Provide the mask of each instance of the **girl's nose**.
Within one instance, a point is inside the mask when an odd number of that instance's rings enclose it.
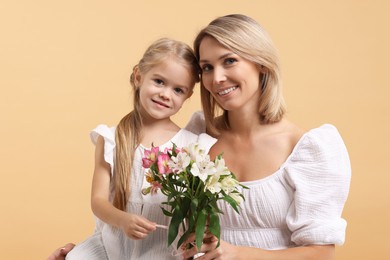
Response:
[[[165,100],[169,100],[170,98],[170,89],[166,87],[162,89],[161,90],[159,94],[159,97]]]

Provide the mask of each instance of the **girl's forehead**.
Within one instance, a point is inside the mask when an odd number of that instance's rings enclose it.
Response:
[[[193,74],[191,69],[188,64],[185,63],[179,59],[175,59],[169,58],[153,66],[149,72],[150,76],[158,76],[163,78],[167,81],[174,85],[183,86],[187,86],[193,85]]]

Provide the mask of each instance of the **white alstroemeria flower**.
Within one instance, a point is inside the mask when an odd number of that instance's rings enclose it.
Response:
[[[232,175],[228,176],[226,176],[221,182],[222,188],[226,194],[230,194],[236,188],[238,184],[238,181],[232,177]]]
[[[191,159],[189,155],[187,153],[183,152],[179,152],[176,157],[173,156],[169,159],[171,159],[168,163],[169,167],[173,170],[172,171],[176,173],[185,171],[185,170],[188,166],[190,163]]]
[[[220,175],[230,175],[231,173],[227,167],[225,165],[225,161],[222,157],[221,159],[217,159],[215,163],[216,173]]]
[[[234,199],[232,200],[234,200],[238,203],[236,204],[240,204],[243,200],[243,198],[237,193],[231,193],[228,195]]]
[[[216,170],[214,164],[210,159],[209,155],[199,154],[197,155],[194,162],[191,168],[191,172],[194,176],[198,176],[204,183],[209,175],[211,175],[215,174]]]
[[[187,146],[188,147],[183,148],[184,151],[188,153],[192,160],[196,160],[196,157],[200,155],[205,155],[204,150],[200,149],[199,145],[196,143],[192,143]]]
[[[212,194],[219,193],[221,190],[221,183],[219,181],[220,175],[216,174],[215,174],[211,176],[210,177],[207,181],[205,187],[205,189],[209,190]]]

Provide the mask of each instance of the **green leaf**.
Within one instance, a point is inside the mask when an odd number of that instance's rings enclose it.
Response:
[[[227,201],[233,208],[238,214],[239,212],[237,206],[237,202],[231,197],[228,195],[227,195],[223,197],[223,200]]]
[[[172,213],[166,210],[162,207],[160,207],[162,210],[164,214],[164,215],[172,217],[174,215]]]
[[[195,213],[196,211],[197,213],[198,202],[199,202],[197,198],[193,198],[191,201],[191,212]]]
[[[188,212],[190,207],[191,199],[187,197],[183,197],[182,200],[182,202],[180,206],[181,206],[181,210],[184,217],[188,215]]]
[[[220,223],[218,214],[211,212],[210,215],[209,225],[208,228],[211,233],[218,239],[218,243],[216,247],[218,247],[220,243],[220,231],[221,233],[220,227]]]
[[[180,208],[177,204],[174,210],[170,223],[168,231],[168,246],[170,246],[176,238],[178,233],[178,228],[184,217]]]
[[[195,238],[197,250],[200,250],[203,240],[205,228],[207,213],[205,209],[202,209],[198,214],[197,222],[196,225],[195,234],[196,240]]]
[[[179,248],[188,237],[192,232],[192,230],[191,229],[187,229],[184,233],[179,240],[177,245],[177,249]]]
[[[246,185],[238,184],[244,189],[249,189],[249,187],[245,186]]]

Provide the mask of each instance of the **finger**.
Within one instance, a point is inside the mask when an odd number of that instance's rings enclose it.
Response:
[[[148,234],[153,231],[155,230],[155,228],[153,229],[146,228],[143,226],[136,226],[133,230],[137,232],[144,233],[144,234]]]
[[[208,259],[212,259],[217,260],[215,259],[220,259],[220,258],[222,255],[222,248],[220,247],[217,248],[213,247],[214,248],[206,252],[204,256],[200,259],[204,259],[204,260]]]
[[[59,259],[60,252],[61,248],[57,249],[46,259],[49,260],[54,260]]]
[[[152,222],[145,218],[141,216],[138,216],[138,218],[135,222],[136,225],[145,229],[149,231],[154,231],[156,228],[156,223],[154,222]]]
[[[205,234],[204,237],[203,241],[206,243],[209,243],[214,242],[218,240],[218,238],[211,233],[209,233],[209,232]]]
[[[137,240],[145,238],[148,234],[146,233],[141,232],[137,231],[133,231],[131,235],[131,239],[132,238]]]
[[[61,253],[66,255],[70,251],[75,247],[75,244],[71,243],[67,243],[62,249],[61,247]]]
[[[184,255],[185,255],[186,258],[192,257],[199,253],[204,253],[206,254],[199,259],[213,259],[218,256],[219,256],[221,252],[220,247],[217,248],[218,239],[217,241],[216,237],[213,242],[203,243],[199,251],[196,246],[194,246],[191,248],[186,250]]]
[[[151,223],[148,219],[147,221],[143,223],[142,227],[148,231],[148,232],[156,230],[156,223],[152,222]]]
[[[72,250],[75,245],[71,243],[69,243],[62,247],[57,249],[46,259],[49,260],[60,260],[65,259],[65,257],[70,250]]]

